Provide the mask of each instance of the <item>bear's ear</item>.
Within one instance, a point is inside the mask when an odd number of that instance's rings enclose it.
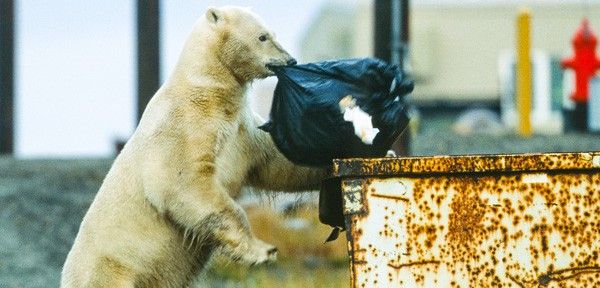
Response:
[[[221,11],[216,8],[211,6],[207,9],[206,14],[207,19],[211,24],[215,24],[223,20],[223,16]]]

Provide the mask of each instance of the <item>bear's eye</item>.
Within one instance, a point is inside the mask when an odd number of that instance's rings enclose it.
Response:
[[[263,42],[267,40],[267,36],[266,35],[262,35],[259,37],[259,41]]]

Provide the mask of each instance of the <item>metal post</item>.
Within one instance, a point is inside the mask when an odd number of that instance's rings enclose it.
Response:
[[[374,56],[391,63],[404,67],[404,60],[406,56],[406,51],[407,43],[409,38],[408,33],[409,0],[375,0],[375,47]],[[405,156],[410,155],[410,132],[407,128],[404,133],[399,138],[392,146],[392,150],[396,151],[396,154]]]
[[[402,6],[401,4],[402,0],[391,0],[391,12],[392,10],[391,17],[391,55],[390,59],[392,64],[396,64],[403,68],[403,54],[402,31],[403,31],[401,17],[402,19]]]
[[[400,21],[402,29],[401,30],[402,35],[401,39],[403,43],[403,47],[405,55],[405,57],[408,51],[409,37],[410,36],[409,31],[409,15],[410,17],[409,9],[410,7],[409,0],[402,0],[400,10],[401,8],[401,21]]]
[[[0,154],[13,154],[14,150],[14,0],[0,0]]]
[[[374,43],[374,49],[375,47],[374,56],[376,57],[389,62],[391,59],[391,35],[390,31],[391,21],[391,2],[388,0],[375,0],[375,14],[374,21],[375,19]]]
[[[139,121],[147,104],[160,86],[160,66],[159,43],[160,31],[159,27],[160,17],[160,0],[137,0],[137,77],[138,81],[137,108],[137,119]]]
[[[406,58],[408,42],[409,42],[409,0],[375,0],[375,51],[374,56],[383,60],[396,64],[404,64],[404,58]]]
[[[532,72],[530,34],[530,28],[531,16],[529,10],[523,10],[519,12],[517,19],[517,103],[517,108],[519,117],[518,134],[524,137],[530,137],[532,133],[531,122],[530,118],[532,102]]]

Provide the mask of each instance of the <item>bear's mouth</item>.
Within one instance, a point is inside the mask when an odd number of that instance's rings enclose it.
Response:
[[[268,76],[273,76],[276,74],[277,70],[283,68],[283,67],[287,67],[295,65],[297,63],[295,59],[291,58],[292,59],[280,61],[282,60],[273,60],[266,64],[265,67],[268,72]]]
[[[285,65],[281,65],[267,64],[265,67],[267,71],[267,75],[269,76],[273,76],[277,73],[274,72],[279,68],[283,67]]]

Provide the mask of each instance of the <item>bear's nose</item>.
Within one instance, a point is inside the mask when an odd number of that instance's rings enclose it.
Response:
[[[286,62],[288,66],[289,65],[292,66],[292,65],[296,65],[297,63],[297,61],[293,58],[290,59]]]

